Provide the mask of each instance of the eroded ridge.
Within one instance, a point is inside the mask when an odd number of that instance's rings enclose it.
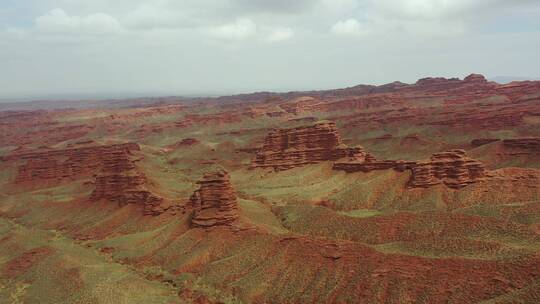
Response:
[[[101,172],[95,176],[95,188],[90,197],[91,200],[106,200],[117,203],[121,206],[129,204],[135,204],[144,206],[145,214],[154,214],[153,209],[161,203],[162,199],[149,191],[146,186],[147,182],[146,176],[142,172],[138,171],[134,163],[129,154],[124,151],[112,151],[107,158],[103,160]]]
[[[462,188],[470,184],[474,183],[487,176],[486,170],[483,164],[476,160],[469,158],[464,150],[450,150],[452,151],[438,153],[434,154],[429,161],[418,163],[412,167],[412,175],[408,185],[411,188],[426,188],[436,185],[443,184],[451,188],[458,189]]]
[[[268,134],[263,145],[252,164],[252,167],[269,168],[273,168],[276,170],[285,170],[309,164],[314,164],[326,161],[334,161],[346,157],[351,157],[363,151],[360,147],[352,148],[346,146],[342,141],[334,122],[328,121],[320,121],[311,126],[306,126],[289,129],[275,129]]]
[[[64,179],[73,179],[94,174],[114,155],[121,154],[130,155],[135,152],[140,150],[140,145],[133,143],[87,147],[58,150],[40,150],[10,155],[3,158],[4,161],[21,161],[24,163],[19,166],[15,181],[18,184],[35,182],[43,180],[53,180],[60,181]],[[129,166],[126,162],[118,165]]]

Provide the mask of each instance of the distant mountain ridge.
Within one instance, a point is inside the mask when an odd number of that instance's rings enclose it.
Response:
[[[531,81],[540,80],[540,77],[531,77],[513,76],[493,76],[495,77],[490,77],[489,80],[495,82],[502,84],[505,84],[516,81]]]
[[[194,97],[184,96],[170,96],[156,97],[150,96],[146,97],[95,99],[77,99],[69,100],[63,99],[57,100],[51,99],[30,101],[0,102],[0,111],[23,110],[31,110],[44,109],[48,110],[66,108],[72,108],[77,109],[101,107],[106,108],[125,108],[145,106],[153,106],[163,104],[173,104],[183,102],[207,102],[209,101],[226,103],[243,102],[252,102],[264,100],[281,99],[291,99],[309,95],[321,98],[344,97],[380,93],[386,93],[398,91],[404,89],[413,89],[418,86],[432,85],[443,86],[448,84],[455,85],[472,81],[481,83],[494,82],[500,84],[506,84],[515,81],[529,81],[540,80],[540,78],[531,78],[507,76],[498,76],[487,79],[482,74],[472,74],[462,80],[458,78],[428,77],[420,79],[415,84],[410,84],[397,81],[381,85],[371,85],[361,84],[350,87],[333,89],[302,91],[276,92],[265,91],[227,95],[217,97],[213,96]]]

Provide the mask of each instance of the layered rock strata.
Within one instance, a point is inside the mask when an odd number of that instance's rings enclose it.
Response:
[[[131,159],[129,154],[124,151],[115,151],[109,154],[107,158],[103,160],[101,172],[95,176],[95,188],[90,197],[91,200],[105,200],[114,202],[121,206],[129,204],[135,204],[143,206],[145,215],[156,215],[155,208],[159,206],[162,201],[160,197],[154,195],[146,188],[147,180],[144,174],[136,169],[134,162]]]
[[[262,147],[257,154],[251,166],[255,168],[273,168],[276,170],[285,170],[309,164],[314,164],[326,161],[334,161],[346,157],[352,157],[359,153],[363,152],[361,148],[350,148],[343,144],[334,122],[326,121],[321,121],[311,126],[301,127],[290,129],[276,129],[271,131],[267,136]]]
[[[190,207],[194,209],[191,221],[192,227],[207,228],[218,226],[230,226],[237,222],[239,217],[236,194],[230,182],[229,174],[226,171],[221,170],[214,172],[206,173],[201,180],[196,183],[201,186],[192,195],[189,202]]]
[[[95,187],[90,196],[90,201],[105,200],[114,202],[121,206],[128,204],[136,204],[144,206],[144,214],[155,214],[155,207],[161,203],[162,199],[154,195],[146,188],[147,180],[144,174],[136,169],[135,165],[136,157],[134,153],[140,150],[139,145],[134,143],[74,148],[59,150],[42,150],[25,152],[4,157],[5,161],[20,161],[24,163],[19,166],[15,179],[15,183],[36,186],[43,182],[48,183],[55,183],[66,182],[88,178],[93,178]]]
[[[135,151],[139,151],[140,147],[136,144],[132,143],[115,145],[86,147],[60,150],[46,150],[23,152],[7,156],[2,159],[5,161],[20,161],[25,162],[19,167],[15,180],[16,183],[21,183],[34,182],[42,180],[52,180],[75,179],[75,178],[96,173],[111,156],[118,153],[131,154]]]
[[[442,184],[455,189],[459,189],[476,182],[486,176],[486,171],[484,165],[480,162],[467,157],[465,150],[453,150],[448,152],[437,153],[432,156],[430,161],[418,163],[412,167],[412,175],[407,187],[412,188],[426,188],[437,185]]]
[[[505,147],[521,149],[521,150],[525,150],[533,152],[540,153],[540,138],[519,138],[517,139],[511,139],[503,140],[503,144]]]

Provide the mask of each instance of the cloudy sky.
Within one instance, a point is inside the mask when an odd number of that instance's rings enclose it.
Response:
[[[494,76],[540,76],[540,1],[532,0],[0,0],[0,98],[36,98],[55,96],[188,95],[223,94],[265,90],[318,89],[349,86],[361,83],[380,84],[398,80],[410,82],[429,75],[461,77],[473,72]]]

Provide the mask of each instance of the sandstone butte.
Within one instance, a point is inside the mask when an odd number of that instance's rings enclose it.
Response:
[[[407,187],[416,188],[425,188],[439,184],[443,184],[451,188],[459,189],[476,182],[486,176],[486,170],[484,166],[481,162],[469,158],[464,150],[453,150],[447,152],[437,153],[433,155],[429,161],[418,163],[412,167],[412,175]]]
[[[300,127],[289,129],[273,129],[267,136],[262,147],[258,152],[252,164],[252,168],[272,168],[277,171],[289,169],[309,164],[314,164],[326,161],[334,161],[346,157],[351,157],[358,153],[362,153],[362,149],[358,147],[354,148],[350,148],[343,144],[334,122],[328,121],[319,121],[313,125]]]
[[[230,182],[229,174],[223,170],[206,173],[201,180],[196,183],[200,185],[200,188],[194,192],[189,201],[189,206],[193,209],[193,213],[191,221],[192,228],[207,228],[219,226],[231,226],[237,222],[239,218],[237,199],[236,194]]]

